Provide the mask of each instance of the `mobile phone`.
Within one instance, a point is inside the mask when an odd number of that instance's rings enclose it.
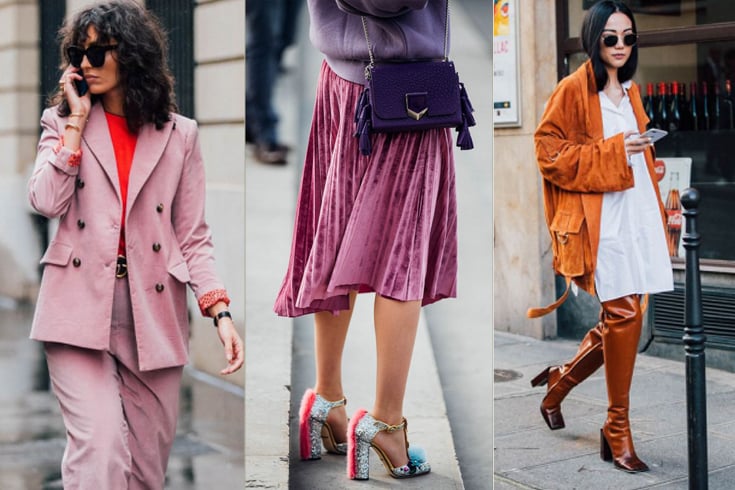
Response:
[[[89,88],[87,83],[85,79],[83,78],[80,80],[76,80],[76,79],[73,81],[78,94],[80,97],[85,95]]]
[[[655,128],[651,128],[646,131],[639,136],[651,139],[651,143],[654,143],[659,140],[666,136],[668,133],[667,131]]]

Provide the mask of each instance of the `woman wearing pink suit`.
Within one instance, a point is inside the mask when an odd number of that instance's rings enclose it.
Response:
[[[59,218],[59,229],[41,260],[44,270],[30,338],[44,342],[52,385],[61,407],[67,434],[67,445],[61,469],[65,489],[163,489],[167,461],[175,433],[182,368],[188,357],[187,283],[192,288],[202,314],[214,318],[228,364],[221,374],[231,374],[243,365],[243,347],[228,311],[229,298],[216,273],[210,231],[204,219],[205,180],[196,122],[175,113],[173,80],[167,68],[165,37],[156,19],[133,0],[97,4],[80,12],[61,29],[61,45],[64,64],[59,86],[41,120],[43,130],[28,195],[34,209],[48,218]]]

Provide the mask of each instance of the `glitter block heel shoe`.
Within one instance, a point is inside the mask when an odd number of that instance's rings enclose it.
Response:
[[[424,451],[420,448],[409,447],[406,434],[407,424],[405,417],[401,424],[391,426],[374,418],[363,409],[359,409],[351,420],[348,427],[348,455],[347,470],[349,479],[365,480],[369,479],[369,448],[373,448],[380,458],[390,476],[397,478],[409,478],[429,473],[431,468],[426,459]],[[402,430],[406,441],[407,453],[409,461],[406,465],[395,468],[384,450],[373,441],[375,437],[380,431],[392,432]]]
[[[347,454],[347,442],[337,442],[334,431],[326,419],[329,411],[333,408],[347,404],[345,398],[335,401],[328,401],[311,389],[307,389],[303,396],[299,413],[300,417],[299,431],[300,439],[300,456],[302,460],[310,460],[321,459],[322,444],[328,453],[343,455]]]

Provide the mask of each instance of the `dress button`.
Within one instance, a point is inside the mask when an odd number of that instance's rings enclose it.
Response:
[[[85,220],[80,219],[77,221],[77,225],[79,229],[84,229],[86,225],[84,221]]]
[[[152,248],[154,252],[159,252],[161,248],[161,247],[160,243],[157,242],[153,244]]]
[[[157,283],[155,287],[155,290],[159,293],[163,292],[164,288],[164,285],[160,283]]]
[[[84,188],[85,184],[85,183],[81,178],[77,178],[76,181],[76,187],[80,189]]]
[[[80,267],[81,263],[81,260],[77,257],[75,257],[72,262],[74,267]]]
[[[158,213],[162,213],[164,209],[164,207],[163,203],[159,203],[156,208],[156,210]]]

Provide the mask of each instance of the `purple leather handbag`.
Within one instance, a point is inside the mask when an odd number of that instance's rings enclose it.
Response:
[[[370,155],[372,147],[370,135],[375,132],[387,133],[424,130],[433,128],[454,127],[458,131],[457,146],[464,150],[474,148],[469,128],[475,125],[472,106],[464,86],[461,82],[453,64],[446,56],[446,35],[445,40],[445,56],[443,60],[429,61],[375,63],[367,31],[366,20],[363,16],[363,26],[370,56],[370,62],[365,71],[366,80],[364,89],[358,101],[355,115],[356,129],[355,136],[359,138],[359,147],[362,155]]]

